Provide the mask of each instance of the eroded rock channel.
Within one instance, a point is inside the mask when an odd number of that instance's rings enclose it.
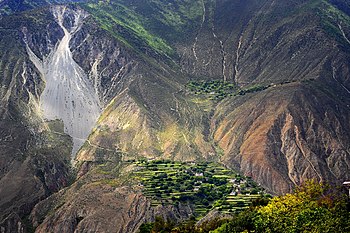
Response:
[[[70,135],[73,139],[73,147],[72,154],[73,158],[90,133],[98,118],[101,112],[100,102],[92,84],[83,70],[74,60],[69,46],[72,36],[79,31],[84,19],[87,17],[87,14],[81,10],[75,10],[67,9],[63,6],[57,6],[52,8],[52,13],[56,21],[63,31],[64,35],[55,48],[49,55],[41,60],[35,55],[31,49],[27,46],[29,57],[41,74],[46,84],[43,92],[40,98],[40,106],[44,119],[51,120],[59,119],[63,121],[64,125],[64,132]],[[69,13],[72,17],[72,25],[69,29],[64,23],[64,16]]]

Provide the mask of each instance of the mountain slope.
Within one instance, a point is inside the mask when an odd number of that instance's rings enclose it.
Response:
[[[0,15],[6,15],[18,12],[20,12],[41,7],[48,5],[55,4],[60,4],[76,2],[83,2],[80,0],[38,0],[34,1],[16,0],[4,0],[0,1]]]
[[[349,117],[350,93],[349,72],[350,24],[347,3],[343,1],[238,1],[197,1],[173,0],[166,3],[159,1],[126,1],[120,0],[45,8],[6,16],[1,19],[0,35],[1,111],[1,153],[0,208],[5,210],[0,218],[0,225],[8,232],[24,231],[32,225],[39,232],[86,232],[88,228],[103,231],[135,232],[141,222],[154,220],[155,215],[170,216],[180,220],[187,218],[194,212],[190,204],[183,203],[181,209],[170,206],[152,206],[132,176],[133,166],[128,166],[127,161],[137,158],[178,160],[183,161],[218,161],[251,177],[273,194],[287,193],[296,185],[310,178],[339,184],[349,177]],[[47,117],[42,101],[50,86],[47,77],[53,69],[43,72],[43,66],[50,67],[51,60],[71,72],[61,77],[76,77],[77,88],[65,88],[69,98],[84,86],[83,100],[92,95],[102,110],[96,124],[90,124],[91,134],[82,138],[73,134],[63,116]],[[220,100],[214,100],[215,91],[193,93],[185,85],[191,80],[222,80],[233,84],[232,95],[220,95]],[[77,173],[71,185],[71,149],[77,139],[86,141],[74,156],[74,165]],[[60,105],[63,113],[75,113],[76,97],[70,105],[71,99]],[[66,45],[61,57],[55,53],[65,40]],[[26,187],[20,182],[10,182],[8,178],[16,176],[19,181],[26,181]],[[57,84],[51,86],[55,92],[64,79],[57,79]],[[36,192],[34,198],[26,194]],[[57,90],[58,99],[64,99]],[[90,101],[82,101],[82,106]]]

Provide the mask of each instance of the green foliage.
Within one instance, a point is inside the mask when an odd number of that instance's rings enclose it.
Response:
[[[229,82],[226,82],[218,80],[212,80],[210,81],[191,81],[187,83],[186,88],[192,93],[196,95],[202,95],[209,96],[209,99],[218,100],[222,99],[235,92],[236,89],[234,84]]]
[[[213,208],[224,212],[238,212],[245,209],[256,199],[260,197],[263,192],[262,188],[256,185],[250,178],[244,177],[215,163],[189,163],[175,162],[168,160],[163,160],[147,161],[143,160],[136,163],[139,167],[135,173],[135,178],[140,179],[144,189],[144,194],[148,197],[152,198],[152,205],[167,204],[178,205],[179,202],[190,202],[194,205],[197,216],[203,215]]]
[[[350,215],[345,197],[334,191],[329,185],[319,184],[313,181],[309,181],[302,186],[296,189],[294,193],[285,195],[285,196],[273,198],[267,206],[258,209],[258,213],[256,218],[254,218],[254,222],[257,232],[341,232],[350,232]]]
[[[171,56],[173,53],[173,49],[162,39],[145,28],[144,22],[147,21],[142,16],[138,14],[131,8],[129,8],[122,4],[115,2],[108,4],[98,4],[90,3],[83,6],[86,10],[90,12],[93,17],[100,23],[102,28],[108,31],[113,35],[130,47],[135,48],[138,50],[143,50],[147,48],[154,50],[156,53],[161,54],[167,56]]]
[[[270,87],[272,85],[255,85],[244,88],[240,88],[236,86],[232,83],[218,80],[213,80],[209,81],[191,81],[187,83],[186,87],[192,94],[206,97],[212,100],[220,100],[225,98],[229,96],[244,95],[248,93],[252,93],[262,91]]]
[[[323,28],[327,33],[341,43],[346,46],[348,46],[348,44],[346,40],[342,34],[341,30],[338,25],[340,25],[345,28],[348,28],[350,25],[350,17],[344,12],[343,12],[337,8],[327,1],[315,1],[317,2],[315,9],[320,18],[320,21]]]
[[[233,218],[229,221],[223,224],[217,228],[213,231],[210,232],[212,233],[227,233],[250,232],[254,231],[255,228],[254,223],[254,218],[256,217],[257,213],[258,212],[253,209],[249,209],[237,215],[233,216]]]
[[[170,43],[176,43],[180,41],[187,41],[189,38],[194,39],[195,34],[199,28],[203,13],[202,0],[169,0],[165,1],[159,0],[151,0],[147,1],[141,0],[135,0],[131,2],[127,0],[120,0],[119,2],[132,9],[143,18],[142,24],[148,30],[164,39]]]
[[[154,226],[154,223],[144,223],[140,226],[139,231],[139,233],[151,233],[152,230]]]
[[[162,58],[174,58],[175,52],[173,45],[181,40],[187,41],[189,38],[193,39],[197,30],[200,25],[200,21],[203,13],[202,0],[171,0],[167,1],[155,0],[143,1],[145,0],[136,0],[130,1],[124,0],[99,1],[84,3],[80,5],[86,10],[100,23],[101,27],[110,33],[119,40],[129,47],[142,54],[146,57],[150,56],[157,59]]]
[[[268,88],[270,86],[268,85],[269,86],[257,85],[253,85],[255,86],[247,87],[249,88],[239,90],[238,93],[240,95],[245,95],[247,93],[252,93],[262,91]]]
[[[171,231],[161,231],[164,232],[191,232],[195,233],[199,232],[224,233],[254,232],[259,233],[277,233],[281,232],[286,233],[315,232],[319,233],[324,232],[350,232],[350,207],[348,197],[339,190],[327,185],[318,183],[314,181],[309,181],[297,188],[293,193],[271,199],[272,200],[262,199],[258,200],[247,210],[234,215],[230,220],[221,219],[215,219],[210,222],[203,224],[211,227],[203,227],[203,225],[194,227],[189,231],[180,227],[184,224],[180,224]]]
[[[155,222],[142,224],[139,230],[139,233],[208,233],[213,230],[217,228],[223,224],[227,222],[227,220],[225,219],[215,219],[208,221],[202,223],[202,224],[198,225],[196,224],[196,220],[193,216],[188,220],[185,221],[178,224],[174,224],[174,222],[170,221],[165,221],[161,218],[160,217],[156,217]]]

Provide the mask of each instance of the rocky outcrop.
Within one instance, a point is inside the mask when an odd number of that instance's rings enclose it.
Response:
[[[348,179],[349,159],[346,143],[349,139],[349,134],[343,130],[348,126],[348,108],[344,102],[333,99],[329,94],[315,89],[316,81],[306,84],[293,84],[278,86],[251,96],[239,97],[233,103],[228,100],[220,105],[214,116],[213,124],[214,138],[225,151],[224,162],[234,168],[239,169],[246,175],[251,176],[258,182],[265,185],[271,193],[282,193],[289,192],[295,185],[299,185],[308,179],[316,179],[323,182],[337,181],[340,183],[344,179]]]
[[[0,192],[1,199],[0,204],[1,211],[0,218],[0,228],[5,232],[27,232],[31,225],[26,219],[31,210],[37,202],[66,186],[71,182],[70,160],[69,156],[71,148],[70,138],[62,135],[50,135],[47,131],[35,136],[26,128],[20,125],[15,125],[10,121],[2,121],[7,124],[1,126],[1,134],[2,138],[1,145],[3,149],[0,154],[1,161]],[[11,125],[10,131],[6,130]]]
[[[26,29],[32,29],[36,26],[42,28],[44,32],[47,24],[34,23],[30,20],[24,21],[22,16],[14,16],[1,20],[1,30],[5,33],[1,33],[1,63],[0,68],[1,76],[0,107],[1,127],[0,134],[0,171],[0,207],[1,211],[0,218],[0,229],[4,232],[27,232],[31,225],[27,218],[31,210],[37,202],[56,192],[71,182],[71,174],[69,156],[71,148],[71,139],[64,134],[51,134],[49,129],[51,124],[43,124],[40,114],[38,100],[43,88],[43,82],[38,71],[28,58],[25,45]],[[42,50],[38,46],[36,50],[45,53],[46,49]],[[39,37],[35,36],[31,37],[34,41]],[[43,12],[42,17],[48,16]],[[45,46],[52,43],[48,42]]]
[[[89,80],[93,85],[95,93],[97,94],[103,107],[109,104],[112,99],[128,87],[132,78],[129,77],[134,69],[138,65],[139,61],[137,57],[131,50],[127,48],[120,42],[114,38],[104,30],[90,17],[88,17],[81,26],[80,30],[76,32],[71,41],[70,47],[72,50],[73,58],[85,72],[87,71]]]
[[[45,87],[40,96],[40,109],[43,115],[46,120],[54,120],[59,119],[63,121],[64,125],[64,132],[73,137],[73,146],[72,155],[74,156],[86,139],[100,114],[101,110],[99,98],[92,85],[87,78],[85,73],[73,59],[69,46],[71,38],[80,28],[83,21],[88,15],[82,10],[67,10],[65,6],[52,7],[52,13],[57,23],[63,31],[64,35],[60,41],[50,53],[49,55],[42,60],[35,55],[29,46],[27,46],[28,54],[31,61],[39,71],[42,78],[45,82]],[[66,18],[71,18],[69,22],[70,24],[67,28],[63,25]]]
[[[106,108],[93,135],[86,142],[77,159],[82,168],[79,177],[89,174],[99,163],[108,161],[119,162],[126,151],[131,156],[158,156],[165,150],[168,158],[176,153],[179,159],[192,160],[200,156],[200,151],[213,157],[214,153],[210,143],[201,134],[203,119],[198,120],[197,116],[203,116],[195,105],[187,103],[179,90],[182,86],[171,80],[168,75],[176,73],[162,70],[153,65],[149,66],[130,50],[125,48],[87,17],[70,41],[68,37],[65,49],[70,59],[70,52],[78,65],[82,67],[88,75],[83,77],[93,84],[94,92]],[[22,135],[21,139],[26,146],[21,152],[22,159],[27,159],[23,169],[11,162],[15,154],[2,160],[3,164],[12,163],[4,166],[4,175],[17,172],[16,176],[19,181],[26,180],[25,187],[19,182],[11,182],[4,176],[3,180],[4,188],[0,193],[4,213],[1,217],[1,224],[7,232],[20,232],[30,228],[31,223],[26,220],[29,212],[36,203],[69,184],[69,160],[67,156],[71,148],[70,139],[64,132],[66,122],[52,121],[44,122],[41,117],[40,97],[45,89],[43,79],[48,72],[43,72],[43,67],[49,65],[57,50],[75,25],[75,7],[66,9],[61,18],[52,16],[52,9],[39,11],[37,18],[43,17],[49,21],[50,31],[44,20],[38,24],[25,20],[17,22],[17,18],[12,20],[18,23],[14,27],[20,39],[14,47],[20,49],[22,60],[16,61],[25,64],[13,72],[18,76],[7,74],[3,85],[4,107],[5,113],[15,116],[11,121],[19,122],[18,117],[23,119],[24,128],[28,128],[30,134],[26,135],[17,132],[12,132],[14,136]],[[126,227],[134,232],[143,221],[151,220],[158,214],[171,216],[172,212],[178,213],[178,218],[187,218],[191,212],[190,208],[182,207],[175,209],[171,207],[150,208],[150,202],[145,201],[145,211],[141,213],[139,222],[132,222],[133,215],[122,225],[117,225],[123,233]],[[49,224],[53,220],[47,216],[50,211],[59,213],[56,220],[69,215],[66,207],[48,205],[42,218],[49,222],[33,221],[38,228],[46,231],[61,229],[65,231],[76,226],[75,213],[67,225]],[[94,194],[96,186],[92,185],[90,189],[72,196],[70,203],[87,204],[79,202],[78,195],[87,195],[98,196],[98,192]],[[83,229],[89,226],[89,222],[99,214],[101,220],[105,215],[104,209],[108,203],[93,207],[99,213],[90,217]],[[91,180],[81,180],[75,182],[73,186],[78,185],[90,185]],[[24,195],[18,203],[11,199],[22,195],[23,191],[37,195]],[[130,199],[144,198],[139,191],[134,195],[131,191]],[[185,131],[177,121],[187,122],[188,127]],[[122,211],[113,226],[124,218],[124,211]],[[198,112],[192,116],[190,110],[193,105]],[[106,196],[114,195],[112,190],[107,187]],[[198,149],[192,147],[193,141],[202,147]],[[174,137],[173,128],[177,131],[178,138]],[[60,201],[65,197],[54,194]],[[3,34],[11,39],[12,34]],[[130,208],[126,202],[125,211]],[[26,107],[18,111],[19,106]],[[114,201],[120,202],[117,196]],[[160,102],[159,95],[164,98]],[[21,142],[13,142],[18,146]],[[13,112],[12,106],[18,112]],[[185,120],[181,116],[188,116]],[[198,137],[191,137],[197,133]],[[8,144],[4,148],[11,148]],[[7,137],[4,131],[3,138]],[[102,133],[107,128],[106,134]]]
[[[307,179],[315,179],[322,181],[339,183],[349,178],[347,172],[349,167],[348,150],[345,145],[350,136],[346,133],[349,121],[348,117],[349,93],[347,80],[348,68],[340,64],[345,64],[348,59],[347,50],[343,50],[341,44],[347,44],[345,37],[341,39],[323,28],[325,23],[337,24],[335,16],[327,15],[322,19],[318,19],[319,15],[301,10],[291,14],[283,15],[284,19],[278,23],[269,21],[262,21],[263,26],[256,28],[249,26],[260,24],[255,22],[253,17],[241,38],[240,52],[242,51],[238,65],[239,74],[236,78],[236,83],[243,85],[251,83],[269,84],[270,88],[260,93],[227,99],[217,106],[212,122],[213,137],[225,151],[223,161],[231,167],[239,169],[243,172],[265,186],[273,193],[278,194],[288,192],[296,185],[300,184]],[[281,3],[259,12],[268,16],[282,17],[278,12],[288,5]],[[321,6],[324,12],[331,8],[330,5]],[[338,36],[342,34],[339,27]],[[297,17],[300,13],[304,17]],[[248,35],[254,35],[253,39]]]
[[[140,186],[136,185],[135,181],[125,176],[114,179],[99,172],[98,169],[94,169],[82,177],[73,185],[68,189],[63,190],[40,203],[33,210],[31,217],[37,232],[117,232],[121,233],[128,232],[137,232],[140,225],[144,222],[154,221],[155,216],[160,216],[166,219],[170,219],[174,221],[180,221],[189,218],[193,212],[190,206],[181,204],[177,206],[169,205],[164,205],[152,206],[150,200],[143,196]],[[121,172],[124,174],[128,173],[126,168]],[[106,166],[110,169],[113,163]],[[51,214],[47,213],[53,210],[56,210]]]

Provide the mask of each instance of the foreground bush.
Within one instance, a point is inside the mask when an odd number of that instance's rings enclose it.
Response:
[[[336,190],[329,185],[319,184],[313,181],[309,181],[304,185],[296,189],[294,193],[279,197],[273,198],[267,206],[257,209],[257,215],[254,219],[254,224],[257,232],[282,232],[286,233],[307,232],[350,232],[350,219],[348,202],[347,197],[338,190]]]
[[[148,228],[147,233],[156,233],[160,232],[167,233],[185,233],[189,232],[194,233],[198,232],[203,233],[209,232],[214,233],[238,233],[242,232],[267,233],[302,233],[306,232],[321,233],[343,233],[350,232],[350,215],[349,200],[345,193],[340,190],[325,184],[320,184],[314,181],[307,181],[304,185],[297,187],[293,193],[278,197],[274,197],[267,204],[266,200],[258,201],[249,209],[239,214],[235,215],[229,221],[217,220],[213,220],[206,226],[196,226],[193,220],[187,223],[187,225],[181,224],[174,226],[170,230],[169,225],[164,222],[162,228],[159,223],[156,227]],[[141,232],[146,233],[146,231]]]

